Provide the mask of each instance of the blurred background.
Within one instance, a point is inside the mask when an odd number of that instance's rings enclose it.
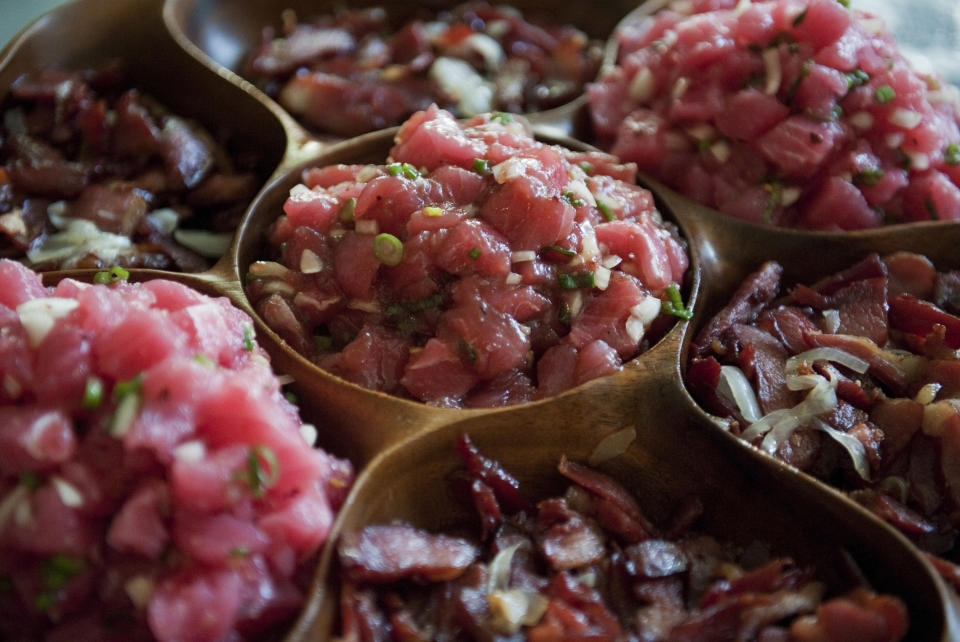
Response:
[[[896,36],[904,52],[919,70],[925,72],[935,71],[954,84],[960,84],[960,66],[955,61],[960,48],[960,0],[851,0],[852,6],[881,16]],[[18,33],[30,21],[54,7],[63,4],[65,0],[0,0],[0,48]]]

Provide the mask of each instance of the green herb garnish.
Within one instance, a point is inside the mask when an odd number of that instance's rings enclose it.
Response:
[[[507,125],[513,122],[513,118],[508,113],[498,112],[493,114],[490,118],[490,122],[496,122],[503,125]]]
[[[884,176],[884,171],[878,168],[867,170],[853,174],[852,180],[854,184],[859,186],[874,187]]]
[[[85,387],[81,403],[82,407],[87,410],[96,410],[102,402],[104,390],[104,385],[102,380],[95,376],[91,376],[86,379]]]
[[[575,193],[571,191],[568,191],[563,193],[564,200],[574,207],[577,208],[584,206],[585,202],[581,199],[577,197]]]
[[[944,160],[948,165],[953,166],[960,164],[960,146],[956,143],[949,143],[944,150]]]
[[[345,200],[341,206],[339,212],[338,217],[341,223],[349,223],[354,221],[354,213],[357,202],[356,197],[352,197]]]
[[[491,166],[489,160],[479,158],[475,158],[473,162],[473,168],[474,172],[478,173],[484,176],[491,174]]]
[[[676,283],[672,283],[667,287],[666,292],[668,299],[661,301],[661,306],[662,312],[675,316],[682,319],[689,320],[692,316],[692,311],[685,307],[682,298],[679,287]]]
[[[565,273],[557,274],[558,282],[561,288],[570,290],[577,289],[587,289],[595,287],[595,279],[594,272],[588,272],[573,274]]]
[[[383,264],[389,266],[396,266],[402,261],[404,253],[402,242],[392,234],[386,233],[380,233],[374,239],[373,249],[375,257]]]
[[[123,281],[127,281],[130,275],[129,271],[119,266],[113,266],[107,271],[101,271],[96,273],[93,278],[93,282],[97,284],[105,284],[107,285]]]
[[[248,324],[244,327],[243,342],[243,347],[245,351],[251,352],[254,350],[255,346],[254,340],[255,336],[255,332],[252,326]]]
[[[270,448],[260,445],[252,446],[248,455],[245,470],[236,472],[235,479],[245,484],[254,498],[261,498],[267,490],[275,484],[279,475],[279,465],[275,454]]]
[[[482,254],[482,251],[477,247],[472,247],[468,253],[468,257],[473,260],[477,260]]]
[[[598,199],[596,199],[597,208],[598,210],[606,221],[612,221],[617,220],[617,216],[613,213],[610,207],[604,202]]]
[[[894,89],[888,85],[884,85],[874,90],[874,97],[878,103],[884,104],[893,100],[896,96]]]

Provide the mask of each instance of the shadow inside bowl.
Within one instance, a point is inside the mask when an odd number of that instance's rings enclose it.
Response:
[[[762,466],[713,431],[705,430],[696,417],[685,409],[679,394],[650,391],[611,403],[610,413],[630,420],[638,435],[624,453],[595,465],[634,493],[652,523],[664,525],[683,500],[694,494],[701,499],[705,510],[693,529],[743,547],[762,541],[778,554],[792,557],[798,564],[814,566],[818,574],[835,592],[850,587],[860,571],[875,590],[895,594],[907,603],[911,621],[909,640],[949,640],[941,587],[923,562],[900,535],[833,495],[777,469]],[[568,483],[555,470],[561,455],[586,463],[602,438],[621,428],[578,413],[546,415],[532,408],[518,408],[514,413],[468,419],[404,441],[375,459],[358,480],[333,530],[335,538],[369,525],[401,520],[431,531],[479,532],[476,514],[449,490],[447,478],[461,464],[453,446],[459,434],[467,432],[482,454],[501,462],[519,481],[524,494],[533,501],[559,494]],[[293,639],[325,639],[336,632],[340,579],[333,538],[322,558],[311,605],[296,626]]]

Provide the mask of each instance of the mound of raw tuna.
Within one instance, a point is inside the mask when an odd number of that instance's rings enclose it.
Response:
[[[224,132],[209,132],[183,115],[173,113],[150,96],[131,86],[119,63],[112,62],[95,69],[71,71],[50,68],[23,75],[14,82],[3,105],[0,123],[0,257],[22,260],[37,270],[109,267],[115,265],[195,272],[204,270],[224,252],[243,211],[260,183],[254,171],[257,158],[233,153]]]
[[[520,492],[520,484],[497,462],[484,457],[464,435],[458,443],[466,479],[482,528],[473,538],[431,533],[403,523],[370,526],[344,535],[337,545],[344,580],[341,595],[343,639],[464,640],[527,640],[531,642],[574,640],[668,640],[679,642],[738,640],[810,642],[897,641],[908,632],[907,612],[900,599],[859,586],[839,595],[829,595],[813,569],[798,567],[790,558],[751,554],[692,529],[703,509],[696,498],[678,506],[675,517],[661,528],[650,522],[634,496],[609,476],[563,458],[557,469],[571,483],[565,495],[543,499],[534,505]]]
[[[606,148],[691,198],[739,219],[781,226],[819,230],[852,230],[904,222],[960,219],[960,95],[955,88],[913,71],[880,21],[837,0],[778,0],[767,2],[740,0],[683,0],[649,16],[629,22],[619,30],[619,63],[599,82],[589,87],[590,107],[596,135]]]
[[[688,265],[683,242],[656,210],[650,192],[633,184],[635,169],[606,154],[577,152],[537,142],[522,123],[505,114],[477,116],[461,125],[448,113],[433,107],[415,115],[401,127],[387,165],[339,165],[306,170],[270,231],[270,242],[280,262],[256,262],[249,268],[248,291],[259,313],[289,344],[329,372],[366,387],[445,406],[500,406],[552,395],[618,369],[664,331],[674,315],[686,315],[678,289]]]
[[[874,254],[846,270],[809,285],[798,285],[779,296],[782,267],[770,262],[745,280],[726,307],[701,330],[693,345],[686,379],[691,391],[707,410],[728,419],[731,431],[765,451],[841,489],[899,529],[930,556],[937,568],[960,589],[960,512],[960,315],[960,272],[938,272],[926,257],[902,252],[880,258]]]
[[[284,12],[282,34],[265,28],[263,40],[247,64],[247,74],[310,128],[342,136],[355,135],[399,124],[415,112],[436,103],[465,118],[489,111],[534,112],[562,105],[581,94],[585,83],[595,79],[601,60],[602,45],[576,27],[529,20],[513,7],[471,1],[448,10],[428,9],[422,5],[377,7],[338,11],[301,22],[289,11]]]
[[[42,286],[39,277],[16,262],[0,260],[0,637],[5,640],[130,640],[201,641],[253,639],[280,631],[301,606],[311,563],[353,478],[350,465],[311,447],[317,429],[302,423],[254,340],[251,320],[222,298],[213,299],[172,281],[122,282],[122,272],[103,273],[96,281],[118,280],[112,284],[87,284],[68,279],[49,289]]]

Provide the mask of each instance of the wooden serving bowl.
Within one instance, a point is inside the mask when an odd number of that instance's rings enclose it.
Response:
[[[361,476],[335,527],[334,535],[370,522],[402,518],[437,529],[464,518],[436,480],[457,464],[450,444],[465,430],[488,455],[499,459],[537,493],[560,488],[553,470],[560,454],[583,460],[603,436],[632,425],[639,435],[626,453],[599,466],[635,490],[642,490],[652,516],[661,517],[685,494],[698,494],[709,508],[698,528],[741,543],[759,537],[802,562],[819,562],[833,584],[840,587],[845,578],[834,572],[838,549],[847,550],[876,588],[902,596],[910,610],[912,639],[948,641],[960,637],[960,626],[945,586],[905,538],[841,494],[763,454],[721,430],[691,399],[681,382],[690,337],[722,304],[742,278],[762,261],[774,257],[786,266],[785,281],[806,279],[844,267],[870,251],[914,250],[928,255],[943,268],[956,266],[960,227],[947,224],[922,224],[847,234],[814,234],[744,224],[694,204],[651,181],[662,212],[674,220],[690,243],[691,267],[686,296],[696,310],[693,322],[678,322],[657,344],[613,375],[597,379],[548,400],[488,411],[436,409],[355,386],[322,371],[292,350],[255,315],[243,290],[242,277],[262,252],[263,231],[280,213],[281,204],[304,166],[343,162],[383,162],[393,132],[377,133],[330,145],[308,135],[287,113],[231,70],[238,60],[203,51],[219,42],[225,51],[243,51],[255,41],[265,20],[274,21],[282,8],[307,6],[305,1],[245,4],[214,0],[78,0],[46,15],[25,30],[0,53],[0,99],[20,74],[43,67],[83,68],[117,56],[129,62],[130,80],[175,111],[212,129],[227,128],[245,149],[259,152],[265,186],[248,209],[227,254],[209,271],[195,275],[132,269],[131,279],[171,278],[211,295],[223,295],[254,317],[259,341],[270,352],[276,371],[293,376],[305,416],[318,426],[320,446],[352,460]],[[336,605],[336,573],[328,545],[309,601],[288,639],[317,639],[331,633]],[[568,19],[602,38],[629,6],[529,3],[518,6],[572,12]],[[552,123],[546,112],[535,117],[540,124],[586,135],[584,103],[580,99]],[[68,274],[88,280],[94,271],[47,274],[48,281]]]
[[[246,58],[260,43],[263,30],[265,26],[280,27],[282,11],[290,9],[302,20],[348,8],[353,9],[377,6],[386,8],[390,16],[404,16],[420,10],[439,11],[463,4],[465,0],[428,0],[414,3],[407,0],[274,0],[242,3],[230,0],[167,0],[163,16],[170,31],[183,47],[212,68],[225,69],[242,77]],[[592,38],[606,41],[619,21],[637,5],[629,0],[612,0],[598,4],[578,2],[550,2],[546,0],[514,0],[492,4],[508,4],[522,11],[527,18],[539,19],[548,24],[574,24]],[[582,114],[579,107],[586,103],[581,95],[569,103],[552,109],[527,114],[532,122],[551,126],[561,133],[569,133],[572,128],[572,119]],[[311,134],[288,115],[283,119],[294,137],[310,138]],[[335,136],[312,136],[325,142],[335,142]],[[282,107],[276,104],[276,109],[286,114]]]

